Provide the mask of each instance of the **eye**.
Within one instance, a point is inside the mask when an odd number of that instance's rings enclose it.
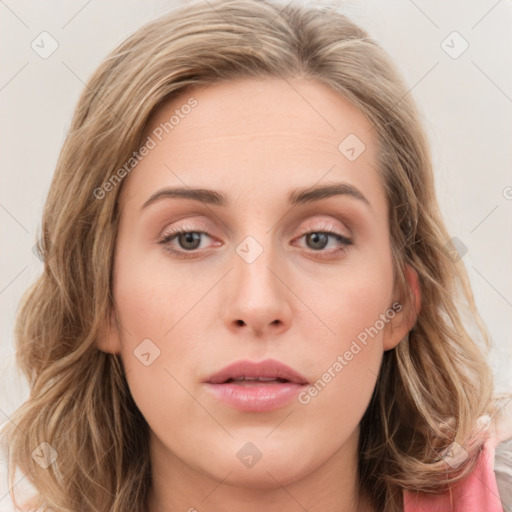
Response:
[[[164,245],[165,250],[172,254],[186,258],[197,255],[197,250],[205,247],[200,247],[202,239],[205,237],[211,238],[211,235],[205,231],[191,230],[184,228],[177,230],[172,230],[165,233],[158,243]],[[178,245],[178,249],[174,248],[173,246]]]
[[[347,249],[347,247],[353,244],[352,240],[338,232],[330,229],[326,230],[318,231],[311,231],[304,234],[298,240],[304,238],[307,246],[309,248],[314,252],[326,253],[330,255],[336,254]],[[331,241],[335,245],[334,250],[325,250]]]
[[[167,231],[157,243],[163,245],[165,250],[176,256],[184,258],[190,258],[198,256],[198,250],[203,248],[201,242],[206,238],[213,238],[208,232],[181,227],[183,228]],[[316,231],[310,231],[300,236],[297,240],[305,239],[307,248],[313,253],[320,254],[324,257],[324,254],[328,257],[336,255],[343,251],[347,250],[347,247],[353,244],[352,240],[338,232],[330,229],[323,229]],[[334,248],[327,250],[330,243],[334,244]]]

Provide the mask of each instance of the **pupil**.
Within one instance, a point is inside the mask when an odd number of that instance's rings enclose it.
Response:
[[[200,234],[196,232],[190,232],[186,233],[179,234],[179,241],[181,246],[185,249],[196,249],[200,244]],[[191,246],[188,244],[192,244]]]
[[[307,235],[307,239],[308,241],[312,241],[315,246],[311,248],[317,249],[321,249],[325,247],[327,245],[328,239],[327,235],[324,233],[312,233]]]

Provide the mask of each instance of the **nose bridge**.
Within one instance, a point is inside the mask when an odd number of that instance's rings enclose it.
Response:
[[[237,257],[235,260],[235,277],[237,288],[247,295],[247,299],[256,305],[261,299],[265,299],[269,303],[276,294],[280,294],[283,291],[278,289],[275,276],[273,272],[274,268],[277,264],[276,259],[276,251],[272,244],[271,238],[267,233],[263,236],[258,234],[258,239],[252,235],[247,236],[236,248]]]
[[[231,325],[246,325],[256,331],[264,330],[273,326],[283,326],[289,324],[290,310],[289,297],[283,284],[275,275],[279,272],[278,251],[272,244],[272,239],[271,235],[261,230],[258,235],[247,235],[235,248],[234,269],[231,278],[230,292],[226,312],[226,320]]]

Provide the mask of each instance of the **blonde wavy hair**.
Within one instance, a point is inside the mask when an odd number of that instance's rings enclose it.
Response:
[[[379,164],[389,204],[389,220],[396,286],[404,293],[410,292],[403,274],[408,264],[418,273],[423,305],[412,332],[394,349],[386,352],[372,400],[362,420],[359,448],[359,482],[380,512],[402,511],[402,489],[433,493],[466,476],[473,468],[486,436],[476,427],[479,416],[495,413],[492,375],[481,350],[490,342],[477,312],[462,261],[454,261],[446,247],[450,240],[436,201],[429,145],[410,93],[384,50],[361,29],[334,8],[281,5],[273,1],[215,0],[188,3],[141,28],[107,56],[88,82],[80,98],[54,174],[43,215],[40,249],[44,258],[44,272],[25,295],[16,322],[17,362],[30,382],[30,395],[3,428],[1,441],[8,448],[10,485],[14,488],[14,471],[21,468],[37,491],[33,506],[56,511],[144,512],[151,481],[147,423],[131,397],[120,357],[100,351],[96,343],[114,306],[111,289],[114,251],[120,210],[118,200],[122,184],[98,200],[93,192],[107,182],[142,144],[150,118],[161,105],[193,86],[253,77],[307,78],[327,84],[358,108],[374,126],[379,146]],[[45,441],[58,452],[58,459],[45,470],[32,459],[33,450]],[[455,441],[465,448],[470,456],[457,468],[450,467],[440,455]],[[472,335],[462,318],[467,312],[476,321]]]

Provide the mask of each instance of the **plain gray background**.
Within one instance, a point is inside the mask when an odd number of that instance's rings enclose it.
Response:
[[[494,345],[490,358],[500,389],[512,389],[512,172],[512,3],[508,0],[454,1],[366,0],[335,3],[350,17],[369,31],[394,58],[420,108],[432,145],[437,192],[450,233],[468,248],[462,259],[468,270],[479,308],[490,330]],[[138,27],[182,2],[147,0],[81,0],[51,1],[8,0],[0,2],[0,101],[1,115],[0,236],[1,240],[0,271],[0,422],[6,421],[28,394],[28,386],[15,369],[12,330],[16,309],[23,292],[41,272],[42,264],[32,251],[35,243],[43,206],[59,152],[77,100],[85,82],[107,53]],[[3,482],[0,488],[0,512],[10,510],[7,488]],[[50,55],[44,55],[53,45],[59,47]],[[321,1],[314,4],[331,5],[335,2]]]

